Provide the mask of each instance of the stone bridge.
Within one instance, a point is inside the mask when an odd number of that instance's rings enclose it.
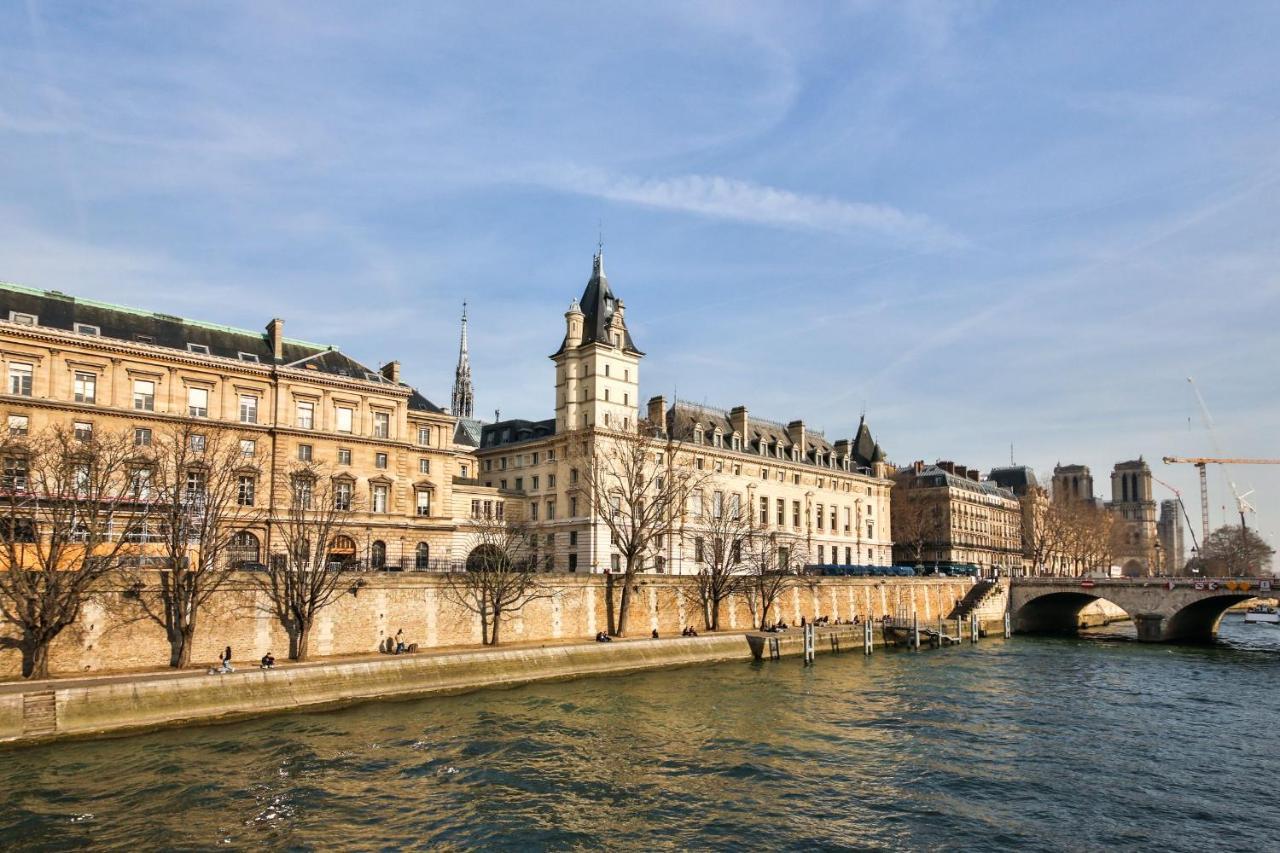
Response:
[[[1258,596],[1271,597],[1273,582],[1265,579],[1137,578],[1026,577],[1010,580],[1009,607],[1013,630],[1020,633],[1076,633],[1080,611],[1093,600],[1103,599],[1119,607],[1133,618],[1140,642],[1188,641],[1209,641],[1214,638],[1222,615],[1233,605]]]

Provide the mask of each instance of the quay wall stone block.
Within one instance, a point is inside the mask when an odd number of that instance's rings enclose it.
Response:
[[[481,644],[479,619],[450,599],[446,580],[436,573],[354,573],[348,589],[319,614],[311,636],[312,659],[370,654],[402,628],[407,640],[425,650]],[[78,623],[64,631],[51,647],[51,671],[56,677],[163,669],[170,653],[162,628],[143,618],[125,586],[104,588],[83,612]],[[933,578],[806,578],[777,601],[770,617],[798,624],[800,617],[875,618],[914,610],[925,620],[946,612],[970,587],[969,579]],[[255,667],[259,658],[269,650],[281,661],[287,657],[288,639],[250,576],[240,574],[215,595],[198,619],[191,663],[203,669],[215,664],[224,646],[232,646],[236,667]],[[503,621],[500,642],[548,642],[590,638],[608,625],[605,577],[598,575],[547,575],[553,596],[533,601]],[[677,635],[689,623],[703,631],[701,609],[691,591],[692,578],[644,574],[635,578],[628,635],[645,636],[656,628],[663,637]],[[757,621],[750,603],[741,596],[724,603],[720,623],[730,630],[747,630]],[[18,678],[21,658],[14,650],[0,650],[0,680]]]

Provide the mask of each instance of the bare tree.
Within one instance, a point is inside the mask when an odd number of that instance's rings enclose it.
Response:
[[[937,504],[920,495],[913,495],[908,487],[901,484],[896,486],[893,493],[896,497],[902,489],[900,500],[894,501],[891,516],[891,526],[894,543],[903,547],[912,557],[916,565],[922,564],[925,550],[939,541],[941,532],[941,510]]]
[[[329,471],[314,463],[299,463],[287,473],[284,485],[288,501],[284,510],[271,519],[272,537],[279,546],[268,558],[265,570],[253,575],[256,584],[265,593],[267,610],[277,618],[289,637],[289,658],[295,660],[306,660],[309,652],[309,638],[318,613],[351,589],[357,590],[364,583],[352,581],[350,567],[331,558],[338,537],[346,536],[357,501],[352,482],[348,479],[329,476]]]
[[[22,655],[21,671],[24,678],[47,678],[50,643],[79,618],[82,607],[100,581],[120,568],[127,557],[138,554],[149,529],[146,506],[131,500],[128,488],[134,453],[131,438],[119,433],[79,432],[57,426],[25,440],[8,439],[0,448],[3,465],[0,487],[0,617],[6,632],[0,636],[0,648],[17,649]]]
[[[504,615],[518,611],[533,600],[550,597],[553,593],[552,588],[541,580],[537,572],[533,533],[521,522],[484,518],[472,520],[470,530],[474,545],[465,563],[465,571],[447,573],[443,592],[446,598],[479,618],[482,641],[485,645],[498,645]]]
[[[611,432],[598,434],[593,454],[587,446],[582,447],[582,456],[588,465],[586,489],[592,515],[608,528],[613,546],[620,553],[622,573],[620,577],[621,593],[615,613],[614,601],[615,577],[610,576],[606,591],[609,632],[615,636],[625,636],[634,577],[643,569],[646,558],[655,552],[660,542],[680,530],[685,507],[690,497],[705,481],[705,475],[693,467],[689,459],[677,459],[682,444],[670,437],[656,438],[655,425],[641,421],[638,433]]]
[[[1021,501],[1021,527],[1024,556],[1030,564],[1030,572],[1041,573],[1063,552],[1065,540],[1068,509],[1063,503],[1050,500],[1046,491],[1034,487]]]
[[[698,570],[682,588],[683,595],[701,609],[706,630],[719,631],[722,604],[741,590],[745,582],[747,552],[752,541],[753,529],[748,509],[742,508],[740,495],[733,493],[724,498],[714,497],[723,493],[714,491],[710,509],[700,518],[691,519],[690,526],[694,535],[695,559]]]
[[[808,559],[803,539],[764,531],[758,529],[753,532],[746,550],[745,572],[742,589],[747,593],[750,608],[760,628],[765,628],[769,621],[769,613],[773,606],[785,592],[797,585],[802,570]]]
[[[1201,551],[1201,556],[1210,574],[1229,577],[1260,577],[1270,575],[1274,551],[1259,534],[1252,530],[1235,525],[1224,525],[1213,531],[1206,540]]]
[[[232,551],[236,536],[264,519],[257,493],[261,471],[254,441],[241,433],[181,423],[158,436],[147,454],[147,466],[134,471],[134,495],[150,502],[152,513],[162,529],[164,565],[157,576],[137,569],[132,589],[145,616],[165,630],[170,649],[169,666],[179,668],[189,665],[199,615],[238,567]]]

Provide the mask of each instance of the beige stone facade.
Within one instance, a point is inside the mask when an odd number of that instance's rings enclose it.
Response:
[[[723,410],[656,397],[648,400],[643,417],[639,409],[639,371],[643,353],[635,347],[625,323],[625,304],[613,295],[598,254],[583,298],[574,300],[565,315],[565,338],[551,358],[555,365],[554,417],[544,421],[508,420],[484,425],[478,453],[480,481],[491,488],[520,494],[525,518],[534,524],[543,565],[566,572],[601,572],[621,569],[622,557],[611,544],[608,526],[593,512],[589,486],[592,458],[610,452],[610,443],[647,431],[655,457],[672,451],[675,463],[695,471],[705,483],[684,515],[680,535],[667,537],[646,559],[646,571],[695,575],[699,570],[699,520],[706,513],[739,511],[763,530],[803,544],[807,562],[888,565],[892,560],[888,466],[864,422],[853,439],[831,442],[797,420],[786,424],[749,417],[746,407]]]
[[[252,484],[254,505],[267,511],[264,523],[252,529],[240,556],[249,562],[264,561],[275,548],[267,520],[288,502],[287,473],[295,462],[312,461],[349,485],[356,510],[348,530],[352,559],[364,567],[406,569],[438,568],[465,558],[469,538],[459,524],[470,515],[473,501],[493,506],[504,497],[475,481],[475,460],[469,449],[454,444],[455,420],[400,380],[398,362],[371,371],[332,348],[283,337],[283,320],[272,320],[264,335],[7,285],[0,286],[0,353],[5,382],[0,399],[0,416],[9,435],[33,434],[49,425],[131,433],[139,445],[175,425],[234,431],[259,462],[262,482]]]
[[[1014,493],[989,479],[982,479],[978,471],[945,460],[932,465],[919,462],[895,474],[896,487],[893,491],[894,511],[906,517],[914,511],[922,513],[927,522],[921,525],[922,551],[919,561],[928,566],[974,565],[986,573],[1019,574],[1023,571],[1022,506]],[[909,565],[918,561],[906,542],[900,543],[896,556],[899,562]]]

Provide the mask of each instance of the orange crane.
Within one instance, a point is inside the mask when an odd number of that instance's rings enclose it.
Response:
[[[1280,464],[1280,459],[1268,458],[1230,458],[1208,457],[1184,457],[1164,456],[1163,461],[1167,464],[1191,464],[1196,466],[1199,472],[1203,538],[1207,540],[1209,533],[1209,509],[1206,468],[1207,464],[1216,464],[1227,465]],[[1242,495],[1236,495],[1242,530],[1245,526],[1245,511],[1253,509],[1244,499],[1249,493]]]

